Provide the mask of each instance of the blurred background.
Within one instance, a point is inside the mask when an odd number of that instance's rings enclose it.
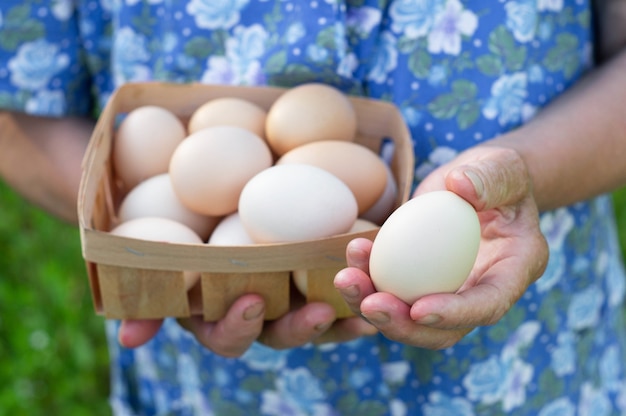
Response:
[[[95,315],[81,251],[78,229],[54,219],[24,201],[0,181],[0,413],[15,415],[110,415],[107,399],[109,390],[108,357],[104,331],[104,318]],[[626,248],[626,188],[614,194],[622,247]]]
[[[0,415],[111,415],[108,406],[108,358],[103,318],[95,315],[81,250],[78,229],[53,218],[26,202],[0,180]]]

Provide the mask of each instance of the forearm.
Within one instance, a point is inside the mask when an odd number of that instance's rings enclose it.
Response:
[[[573,203],[617,188],[626,184],[626,110],[624,106],[626,99],[626,53],[622,52],[583,80],[556,100],[526,125],[509,134],[494,139],[491,144],[503,145],[517,150],[527,164],[533,183],[536,200],[541,210],[549,209]]]
[[[76,202],[80,173],[80,164],[90,133],[92,125],[91,121],[75,118],[53,119],[29,116],[7,112],[0,112],[0,177],[25,198],[54,215],[68,222],[76,222]]]

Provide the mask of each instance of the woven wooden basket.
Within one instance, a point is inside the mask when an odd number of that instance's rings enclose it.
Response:
[[[339,317],[350,316],[350,311],[333,286],[333,279],[336,272],[345,266],[345,247],[350,240],[358,236],[373,238],[378,229],[328,238],[303,242],[230,247],[195,244],[175,244],[141,240],[112,235],[107,231],[118,224],[117,209],[124,195],[115,182],[110,157],[117,117],[143,105],[157,105],[168,109],[186,121],[197,108],[209,100],[220,97],[240,97],[268,109],[284,89],[268,87],[243,87],[194,84],[142,83],[124,85],[111,96],[97,123],[83,162],[83,174],[79,193],[78,210],[81,242],[96,313],[112,319],[144,319],[187,316],[201,313],[207,321],[221,319],[235,299],[246,293],[259,293],[267,302],[265,319],[272,320],[284,314],[290,309],[291,272],[296,270],[308,272],[307,301],[324,301],[333,305]],[[413,176],[413,153],[409,133],[397,108],[389,103],[362,98],[350,98],[356,110],[358,119],[358,142],[378,152],[383,141],[392,141],[395,148],[391,166],[399,190],[395,207],[408,200]],[[183,275],[184,270],[201,272],[201,283],[189,291],[185,290]]]

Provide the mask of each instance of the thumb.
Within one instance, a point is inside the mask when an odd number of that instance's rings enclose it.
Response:
[[[465,164],[454,168],[448,172],[445,178],[445,184],[447,189],[457,194],[468,201],[478,211],[510,205],[515,205],[522,201],[531,191],[531,182],[526,165],[519,154],[515,150],[504,148],[490,148],[489,152],[481,157]]]

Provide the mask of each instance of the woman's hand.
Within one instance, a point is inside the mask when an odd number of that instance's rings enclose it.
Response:
[[[258,341],[276,349],[285,349],[301,346],[311,342],[317,343],[346,341],[366,335],[374,334],[378,331],[359,317],[336,319],[333,307],[327,304],[318,302],[311,303],[297,302],[292,310],[282,317],[271,322],[264,320],[265,304],[261,296],[254,294],[248,294],[241,297],[232,305],[224,318],[216,322],[205,322],[201,315],[178,320],[179,324],[195,336],[199,343],[215,353],[227,357],[239,357],[250,347],[253,342]],[[120,327],[118,337],[120,344],[126,347],[133,348],[144,344],[154,337],[161,327],[162,320],[125,320]]]
[[[543,272],[547,263],[548,251],[546,242],[540,231],[537,206],[533,198],[532,186],[525,164],[516,152],[509,149],[484,145],[476,147],[461,154],[458,158],[434,171],[416,190],[416,194],[437,190],[447,189],[456,193],[472,204],[478,213],[481,225],[481,243],[476,263],[464,285],[455,294],[435,294],[422,297],[412,305],[408,305],[389,293],[377,292],[369,276],[369,258],[372,242],[364,239],[353,240],[347,247],[348,267],[337,274],[335,284],[355,314],[360,314],[389,338],[410,345],[432,349],[442,349],[455,344],[475,327],[494,324],[501,318]]]

